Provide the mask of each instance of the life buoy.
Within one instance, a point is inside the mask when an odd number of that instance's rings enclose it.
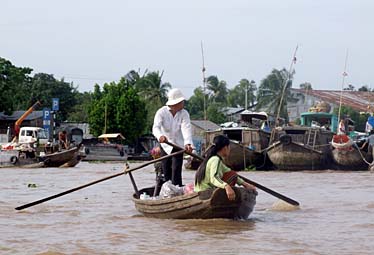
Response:
[[[15,165],[18,161],[18,157],[17,156],[13,156],[10,158],[10,162]]]
[[[281,143],[285,145],[289,145],[292,141],[292,139],[290,135],[281,135],[279,139]]]
[[[87,154],[87,156],[90,152],[89,148],[85,148],[84,152],[85,150],[85,154]]]

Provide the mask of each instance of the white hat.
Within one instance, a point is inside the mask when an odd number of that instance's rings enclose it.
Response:
[[[175,89],[171,89],[168,93],[168,102],[167,100],[166,105],[175,105],[185,100],[185,98],[180,89],[174,88]]]

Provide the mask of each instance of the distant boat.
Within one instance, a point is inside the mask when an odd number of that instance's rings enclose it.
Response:
[[[300,116],[301,122],[301,126],[294,126],[278,127],[273,130],[269,146],[266,150],[268,157],[276,168],[282,170],[319,170],[329,168],[331,165],[331,140],[337,128],[337,115],[330,113],[321,111],[321,109],[328,109],[327,105],[319,103],[318,107],[311,107],[312,111],[303,113]],[[324,108],[320,108],[322,104]]]
[[[98,140],[95,139],[83,141],[86,157],[81,160],[85,161],[126,161],[128,157],[124,149],[122,142],[126,138],[120,133],[113,133],[111,134],[103,134],[98,137]]]
[[[280,170],[320,170],[328,168],[330,164],[329,159],[331,159],[331,152],[330,143],[333,133],[320,128],[304,127],[284,127],[280,128],[274,129],[270,146],[266,149],[268,157],[276,168]]]
[[[368,170],[369,166],[373,159],[372,154],[360,149],[350,137],[346,135],[342,134],[343,135],[334,135],[332,141],[332,145],[333,149],[332,152],[333,164],[333,168],[339,170]]]
[[[37,157],[40,162],[43,162],[45,167],[59,167],[73,160],[75,161],[76,158],[78,154],[78,147],[74,147],[66,150],[57,151],[53,153],[48,153]],[[69,166],[75,166],[80,161],[77,161],[75,165],[72,164]]]
[[[230,146],[231,148],[229,156],[224,160],[225,164],[234,170],[239,171],[244,170],[249,167],[262,168],[265,166],[266,162],[264,151],[268,146],[270,137],[270,127],[271,127],[268,115],[264,112],[253,112],[245,110],[241,114],[241,124],[233,123],[228,127],[223,127],[217,130],[206,132],[207,144],[209,147],[213,142],[214,137],[219,134],[225,134],[230,140]],[[262,123],[266,123],[267,128],[260,127]]]

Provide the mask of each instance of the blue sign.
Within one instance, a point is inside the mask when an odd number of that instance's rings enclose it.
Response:
[[[54,111],[58,111],[59,109],[59,98],[52,98],[52,110]]]
[[[43,127],[44,129],[48,129],[50,128],[51,120],[51,112],[49,108],[43,108]]]

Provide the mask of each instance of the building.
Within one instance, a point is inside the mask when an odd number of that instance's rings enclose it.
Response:
[[[196,148],[196,151],[199,155],[203,150],[204,152],[205,144],[205,135],[206,131],[211,131],[219,129],[221,127],[216,124],[208,120],[191,120],[192,134],[193,138],[193,142]]]
[[[0,114],[0,134],[2,134],[7,133],[8,127],[9,127],[13,135],[14,133],[14,128],[15,122],[26,112],[24,111],[15,111],[10,115],[5,115],[2,111]],[[22,126],[43,127],[43,111],[33,111],[24,119],[21,125]]]
[[[310,90],[291,88],[291,92],[295,98],[300,99],[295,103],[288,103],[287,108],[288,108],[289,118],[290,122],[294,121],[299,118],[301,113],[308,112],[310,108],[314,106],[319,102],[324,102],[328,103],[331,107],[330,113],[334,111],[334,109],[339,108],[340,102],[340,96],[342,99],[342,105],[353,109],[359,112],[373,112],[374,108],[374,92],[354,91],[342,90],[344,91],[332,90]]]
[[[224,107],[222,110],[222,111],[225,115],[228,122],[236,122],[240,121],[240,113],[244,111],[245,109],[241,107]]]

